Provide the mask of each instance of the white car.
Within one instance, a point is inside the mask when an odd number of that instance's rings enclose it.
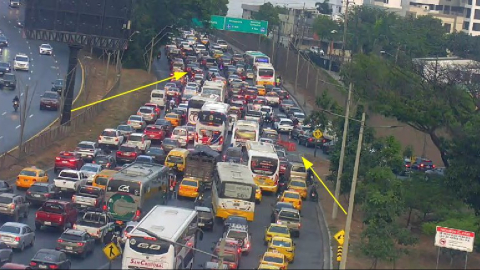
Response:
[[[179,142],[182,147],[186,147],[187,146],[188,138],[188,131],[186,127],[185,126],[181,126],[179,127],[175,127],[175,128],[172,133],[171,138],[171,139],[175,139],[179,141]]]
[[[58,177],[54,179],[54,184],[57,189],[62,192],[75,192],[82,186],[86,185],[88,176],[81,171],[72,170],[68,169],[64,169],[59,173]]]
[[[279,95],[275,92],[271,91],[273,92],[269,92],[265,95],[265,99],[266,99],[268,104],[272,106],[278,106],[280,103],[280,99]]]
[[[281,118],[279,121],[274,123],[275,129],[279,132],[290,132],[293,130],[294,126],[293,121],[287,118]]]
[[[189,88],[194,89],[198,92],[199,88],[199,85],[197,83],[193,82],[189,82],[185,87],[185,88]]]
[[[242,81],[238,75],[233,74],[228,77],[228,82],[231,83],[235,81]]]
[[[268,113],[271,116],[273,116],[273,112],[274,112],[273,108],[269,106],[262,106],[260,109],[261,113],[262,111],[262,116],[265,118]]]
[[[222,50],[223,51],[227,51],[229,47],[227,42],[224,40],[219,40],[221,39],[217,40],[218,47],[219,46]]]
[[[49,44],[41,44],[39,48],[39,53],[42,55],[52,55],[53,53],[53,47]]]
[[[143,130],[146,126],[146,122],[142,116],[135,115],[131,115],[128,120],[127,123],[127,125],[129,125],[136,129],[137,130]]]
[[[29,58],[26,54],[20,53],[16,55],[14,59],[14,70],[23,70],[28,71],[29,69]]]
[[[145,152],[145,151],[149,149],[151,145],[151,141],[149,137],[145,134],[141,133],[133,133],[129,136],[128,141],[129,144],[137,146],[140,150]]]
[[[198,55],[199,54],[203,51],[206,51],[207,50],[205,46],[206,45],[201,44],[197,44],[195,47],[195,51]]]
[[[177,108],[180,109],[185,110],[183,111],[188,111],[188,103],[183,103],[179,104]]]
[[[303,124],[304,121],[306,117],[304,113],[302,112],[294,112],[292,116],[292,119],[297,119],[299,124]]]
[[[145,121],[148,122],[155,122],[157,118],[157,115],[155,111],[152,107],[145,106],[141,106],[137,112],[138,117],[139,116],[142,116]]]
[[[120,131],[116,129],[106,128],[101,134],[98,139],[98,142],[99,146],[114,146],[119,147],[124,142],[125,138],[121,131]]]

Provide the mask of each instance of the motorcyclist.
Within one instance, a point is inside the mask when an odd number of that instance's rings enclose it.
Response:
[[[13,100],[13,103],[17,102],[18,104],[19,102],[19,97],[16,95]]]
[[[281,84],[281,78],[279,75],[276,80],[276,85],[278,88]]]
[[[170,111],[174,109],[175,108],[175,104],[176,104],[175,100],[173,98],[169,101],[170,105]]]
[[[318,201],[318,194],[315,186],[312,186],[310,192],[310,200],[316,202]]]

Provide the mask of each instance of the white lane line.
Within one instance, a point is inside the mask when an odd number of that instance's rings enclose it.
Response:
[[[31,118],[35,115],[32,114],[28,117]]]
[[[2,116],[8,113],[6,111],[2,113]]]
[[[3,139],[3,136],[0,136],[0,140]]]
[[[21,127],[21,125],[19,125],[15,128],[17,129]]]
[[[5,14],[3,17],[4,18],[6,18]]]
[[[25,93],[21,93],[20,96],[23,96],[24,94]]]
[[[31,80],[31,77],[29,77],[28,80]]]
[[[29,50],[31,50],[31,48],[32,47],[28,46]]]

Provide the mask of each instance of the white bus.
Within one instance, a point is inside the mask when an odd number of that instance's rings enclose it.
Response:
[[[224,102],[226,98],[226,89],[225,84],[221,81],[206,81],[203,86],[201,91],[200,96],[209,98],[219,102]]]
[[[197,248],[197,213],[195,210],[183,208],[157,205],[149,212],[129,234],[128,239],[125,244],[122,261],[122,269],[192,269],[194,261],[195,251],[188,247]],[[159,239],[139,230],[139,228],[147,230],[156,235]],[[179,243],[187,247],[183,247],[179,245],[172,245],[171,242]]]
[[[213,101],[213,99],[205,97],[200,96],[196,95],[198,96],[194,96],[189,100],[188,101],[188,120],[191,125],[196,125],[196,124],[198,120],[198,114],[203,106],[207,101]]]
[[[263,53],[259,51],[246,51],[244,55],[245,60],[247,64],[248,64],[252,67],[260,63],[270,64],[271,62],[269,57]]]
[[[212,208],[214,213],[217,218],[225,219],[232,215],[236,215],[244,217],[249,221],[254,221],[255,201],[256,185],[253,179],[252,174],[248,167],[248,166],[236,163],[219,162],[217,165],[217,172],[214,177],[212,188]]]
[[[275,71],[274,67],[270,64],[258,63],[260,64],[255,65],[253,69],[254,73],[254,82],[258,85],[275,85]]]
[[[244,146],[247,141],[259,141],[260,129],[259,123],[255,121],[241,120],[237,120],[232,133],[232,141],[231,146]]]
[[[254,179],[255,183],[259,186],[261,190],[269,192],[276,193],[278,188],[279,172],[280,162],[274,146],[270,143],[247,141],[245,150],[246,149],[248,156],[248,166],[253,174]]]
[[[194,145],[200,145],[198,144],[208,145],[214,150],[220,152],[223,150],[224,144],[228,136],[229,127],[228,118],[229,104],[217,102],[206,102],[202,108],[198,115],[198,120],[196,125],[196,129]]]

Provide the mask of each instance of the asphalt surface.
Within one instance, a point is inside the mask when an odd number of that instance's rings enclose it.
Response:
[[[303,205],[302,216],[302,226],[300,238],[293,239],[296,244],[295,264],[288,265],[290,269],[319,269],[323,266],[324,255],[322,252],[322,237],[320,231],[317,215],[316,203],[307,201]],[[243,269],[255,269],[258,265],[260,256],[267,250],[263,243],[265,227],[270,224],[270,215],[272,207],[276,200],[275,196],[264,195],[261,204],[256,206],[255,215],[255,219],[250,227],[252,235],[252,249],[249,255],[241,257],[240,267]],[[36,242],[33,248],[27,248],[22,252],[15,252],[13,258],[14,263],[28,264],[30,260],[39,249],[44,248],[55,248],[57,240],[61,233],[60,231],[54,228],[44,228],[36,233]],[[72,263],[72,269],[108,269],[108,261],[102,251],[102,247],[99,243],[93,252],[90,256],[83,260],[77,257],[70,256]],[[202,250],[209,252],[220,238],[222,230],[221,225],[215,224],[214,232],[205,232],[203,240],[199,242],[197,247]],[[166,59],[162,59],[154,63],[154,72],[159,79],[164,78],[169,76]],[[170,200],[168,205],[191,208],[194,208],[194,202],[189,200]],[[201,265],[210,260],[209,256],[197,253],[195,260],[195,269],[202,269]],[[36,207],[31,207],[28,218],[19,221],[30,225],[34,230],[34,222]],[[313,149],[302,146],[298,146],[297,153],[313,153]],[[112,262],[112,269],[121,269],[121,259],[119,258]],[[52,169],[48,172],[51,183],[56,176]],[[159,203],[160,199],[150,201],[149,209]],[[209,205],[210,199],[209,194],[207,194],[205,202]],[[6,218],[0,218],[0,224],[6,221]],[[15,191],[20,194],[24,194],[25,191]],[[287,139],[285,135],[283,139]],[[317,154],[321,154],[320,150]]]
[[[39,106],[40,97],[44,91],[51,89],[52,82],[59,78],[64,78],[67,73],[69,51],[67,45],[59,43],[50,43],[53,48],[53,56],[39,55],[39,45],[47,42],[27,40],[22,36],[22,29],[15,26],[19,20],[23,21],[23,6],[19,9],[8,8],[9,0],[0,0],[0,29],[7,38],[9,42],[9,46],[5,48],[3,53],[0,57],[0,61],[5,62],[10,62],[13,69],[13,59],[17,53],[24,53],[28,55],[31,61],[29,71],[12,71],[16,74],[17,80],[17,89],[14,91],[7,89],[0,90],[0,128],[0,153],[6,152],[19,144],[21,127],[20,124],[20,112],[14,112],[12,102],[15,95],[20,97],[20,111],[23,107],[25,95],[25,86],[29,84],[29,89],[27,101],[27,118],[24,130],[24,140],[27,140],[42,130],[54,121],[60,115],[55,111],[40,111]],[[76,84],[74,97],[76,96],[80,88],[81,82],[81,69],[77,67],[76,78]]]

